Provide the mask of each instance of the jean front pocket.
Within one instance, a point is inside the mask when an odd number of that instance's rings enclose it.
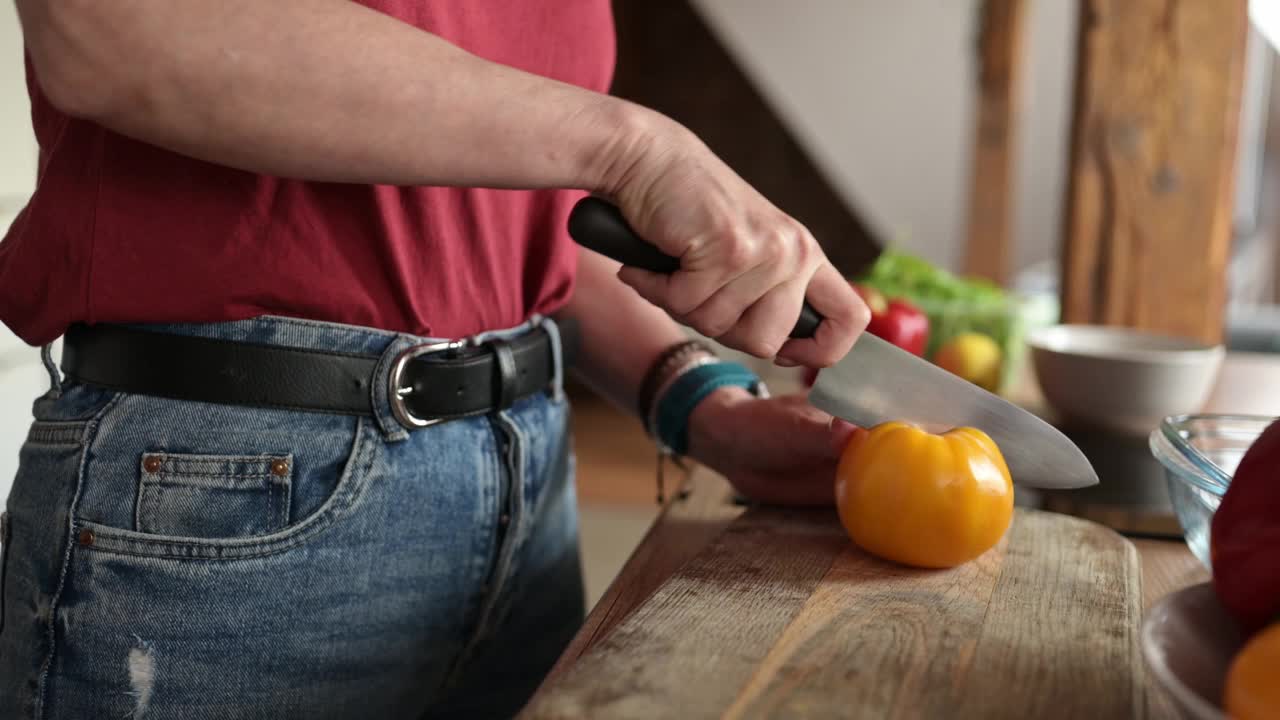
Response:
[[[122,393],[88,438],[75,510],[75,532],[88,531],[86,551],[163,558],[247,559],[283,552],[301,546],[345,517],[357,503],[377,456],[376,429],[362,417],[281,409],[209,404]]]
[[[140,478],[136,509],[136,528],[139,532],[197,538],[233,538],[267,534],[289,526],[293,463],[290,455],[266,455],[248,456],[183,453],[147,452],[140,460]]]

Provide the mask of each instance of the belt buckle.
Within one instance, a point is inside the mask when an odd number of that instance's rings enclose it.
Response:
[[[399,355],[392,367],[389,380],[389,401],[393,415],[404,425],[416,428],[423,428],[442,422],[445,418],[422,419],[416,416],[406,407],[404,399],[413,393],[413,387],[400,387],[403,374],[409,362],[423,356],[461,349],[468,344],[466,340],[452,340],[418,345],[408,348]]]

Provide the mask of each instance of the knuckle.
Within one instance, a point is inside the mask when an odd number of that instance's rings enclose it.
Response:
[[[664,309],[674,317],[682,319],[688,324],[692,325],[696,325],[697,321],[692,318],[697,308],[697,304],[688,303],[669,302]]]
[[[859,332],[865,329],[868,325],[871,318],[871,311],[867,304],[855,295],[855,300],[849,306],[850,322]]]
[[[782,345],[781,339],[766,337],[757,337],[746,340],[744,351],[756,357],[763,358],[770,358],[774,357]]]
[[[726,241],[725,264],[734,271],[742,271],[751,267],[756,260],[756,252],[751,241],[741,234],[728,236]]]
[[[799,265],[807,267],[816,263],[824,257],[824,253],[814,237],[804,226],[798,226],[795,238],[794,249]]]
[[[762,262],[780,270],[785,270],[786,262],[793,253],[796,238],[788,230],[784,229],[769,234],[761,249],[760,258]]]
[[[696,307],[691,303],[682,301],[678,299],[670,299],[666,304],[665,309],[674,316],[687,318]]]
[[[732,323],[715,323],[707,326],[703,333],[714,339],[719,339],[724,337],[732,331],[733,327]]]
[[[708,315],[697,320],[695,327],[699,327],[700,331],[712,338],[718,338],[723,336],[729,332],[734,327],[734,319],[724,315]]]
[[[680,290],[674,291],[667,296],[664,309],[675,316],[686,317],[693,315],[700,305],[701,301],[697,294],[686,288],[681,288]]]

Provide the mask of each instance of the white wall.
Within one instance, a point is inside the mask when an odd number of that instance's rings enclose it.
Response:
[[[22,52],[22,37],[13,2],[0,2],[0,232],[7,230],[14,216],[34,187],[37,154],[35,141],[31,131]],[[39,362],[38,351],[27,346],[0,324],[0,506],[7,496],[17,463],[17,451],[25,435],[32,399],[47,387],[47,379]]]
[[[16,211],[16,205],[29,194],[33,186],[36,167],[36,146],[30,130],[29,106],[25,83],[21,33],[14,2],[0,3],[0,219],[4,220],[3,227],[7,228],[8,220],[2,213]]]
[[[799,0],[783,3],[772,0],[695,0],[696,5],[841,191],[868,212],[870,222],[895,243],[954,270],[962,260],[966,222],[976,79],[976,38],[980,0]],[[1076,0],[1039,0],[1029,4],[1024,121],[1017,174],[1016,267],[1049,258],[1056,248],[1062,195],[1076,8]]]
[[[863,209],[879,232],[936,261],[951,264],[957,248],[949,237],[963,224],[963,208],[958,189],[964,178],[965,164],[959,151],[971,127],[970,40],[975,0],[901,0],[891,3],[874,0],[696,0],[696,6],[802,142],[833,184]]]

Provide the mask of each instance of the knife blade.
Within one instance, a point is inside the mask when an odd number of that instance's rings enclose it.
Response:
[[[1000,448],[1015,483],[1028,487],[1050,489],[1073,489],[1096,485],[1099,481],[1095,470],[1081,450],[1055,427],[1032,413],[870,333],[863,332],[845,357],[830,367],[822,369],[809,393],[809,402],[822,411],[866,428],[890,420],[908,421],[935,432],[961,426],[973,426],[987,433]],[[570,212],[568,227],[571,236],[578,244],[625,264],[656,272],[671,273],[679,268],[679,260],[666,255],[632,231],[617,207],[598,197],[585,197]],[[805,301],[791,335],[796,338],[811,337],[823,318]]]
[[[977,427],[989,435],[1000,449],[1015,482],[1023,486],[1048,489],[1074,489],[1098,484],[1098,477],[1084,453],[1058,430],[1037,416],[925,360],[868,333],[863,333],[846,356],[830,367],[821,370],[809,395],[810,403],[821,410],[865,428],[891,420],[907,420],[935,432],[963,426]]]

